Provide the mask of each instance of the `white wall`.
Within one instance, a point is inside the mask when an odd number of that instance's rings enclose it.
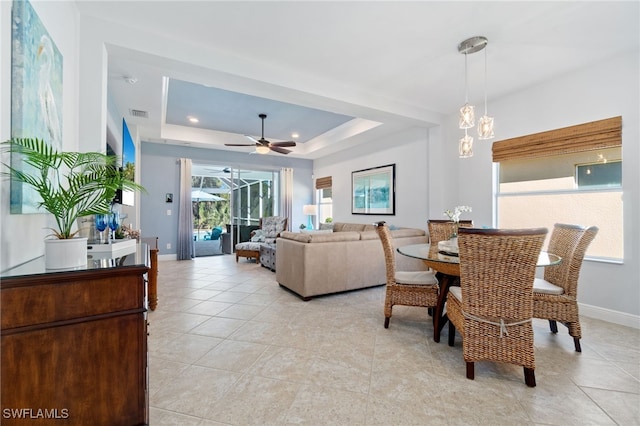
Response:
[[[74,4],[70,2],[55,2],[35,1],[31,4],[63,56],[63,104],[62,108],[63,124],[63,150],[79,150],[78,129],[78,45],[78,15]],[[46,228],[53,225],[49,214],[23,215],[10,215],[9,210],[9,184],[4,178],[1,184],[0,213],[1,220],[0,231],[0,271],[42,255],[44,251],[44,237],[50,233]],[[0,94],[0,140],[5,141],[11,137],[11,12],[12,1],[0,1]],[[8,158],[3,155],[2,162],[9,162]]]
[[[623,120],[624,249],[625,256],[623,265],[584,261],[581,273],[578,298],[581,305],[581,313],[638,327],[640,310],[640,182],[639,78],[639,55],[635,51],[539,85],[498,100],[489,99],[489,112],[496,117],[496,141],[621,115]],[[447,117],[443,130],[444,137],[438,142],[438,146],[432,146],[429,179],[431,183],[431,211],[440,211],[455,203],[445,192],[457,193],[456,201],[473,207],[473,219],[479,224],[492,224],[493,185],[491,141],[474,141],[474,157],[465,160],[457,158],[457,141],[462,133],[457,127],[457,114]],[[458,175],[454,186],[438,184],[444,170],[450,170],[449,174]]]
[[[382,220],[397,226],[422,228],[426,230],[428,217],[428,136],[427,130],[414,128],[365,143],[351,149],[319,159],[314,161],[314,178],[332,176],[333,220],[338,222],[369,223]],[[386,165],[396,163],[396,214],[392,216],[384,215],[351,215],[351,172],[359,170]]]

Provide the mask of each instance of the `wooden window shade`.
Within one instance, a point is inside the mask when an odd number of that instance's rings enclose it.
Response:
[[[509,139],[495,142],[492,147],[493,155],[493,162],[498,162],[515,159],[545,157],[606,148],[618,147],[622,146],[621,132],[622,116],[611,118],[563,128]]]
[[[329,176],[328,177],[324,177],[316,179],[316,189],[322,189],[331,188],[332,186],[332,178],[333,177]]]

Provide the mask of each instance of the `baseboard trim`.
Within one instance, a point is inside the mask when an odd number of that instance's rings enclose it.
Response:
[[[581,316],[585,316],[591,318],[598,319],[616,324],[630,327],[640,329],[640,316],[612,310],[596,306],[579,303],[579,311]]]

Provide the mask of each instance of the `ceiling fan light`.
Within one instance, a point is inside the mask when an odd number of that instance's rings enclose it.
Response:
[[[473,156],[473,137],[469,136],[465,131],[465,136],[459,140],[459,158],[468,158]]]
[[[486,115],[485,115],[480,118],[478,125],[478,132],[479,136],[478,139],[483,140],[492,139],[494,136],[494,118]]]
[[[270,150],[269,147],[265,146],[256,146],[256,152],[260,154],[268,154]]]
[[[475,126],[475,121],[474,106],[467,103],[460,109],[459,126],[460,129],[464,129],[471,128]]]

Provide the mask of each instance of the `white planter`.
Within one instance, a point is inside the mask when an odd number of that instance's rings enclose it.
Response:
[[[73,238],[69,239],[45,239],[45,265],[46,269],[66,269],[82,267],[86,267],[87,263],[87,238]]]

